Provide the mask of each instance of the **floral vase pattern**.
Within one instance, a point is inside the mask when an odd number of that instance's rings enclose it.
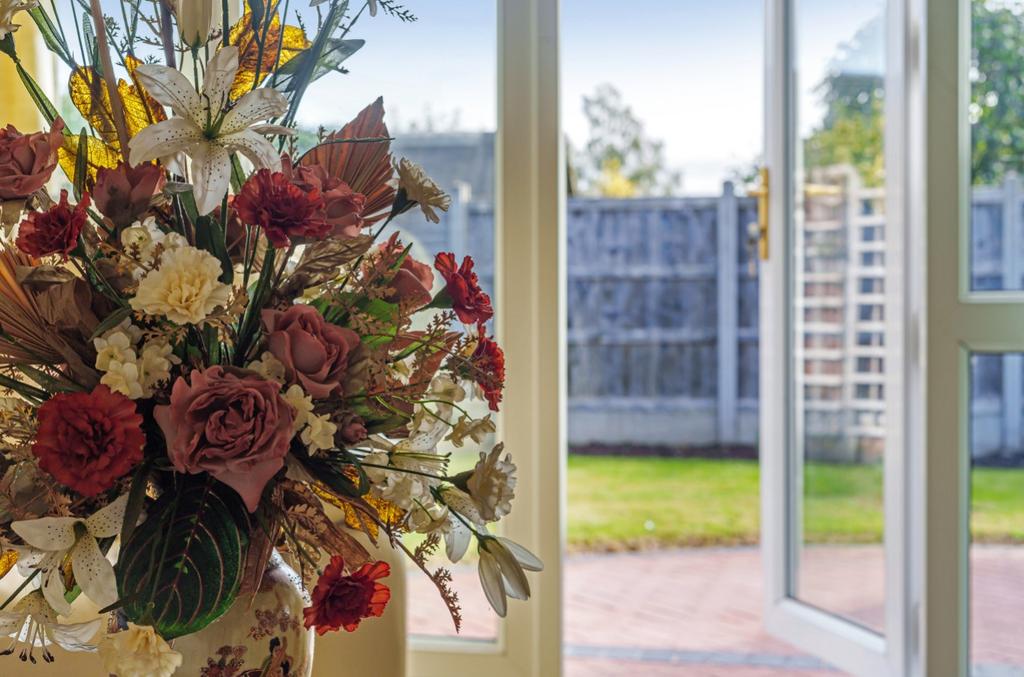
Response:
[[[174,649],[182,653],[184,662],[175,674],[184,677],[309,677],[312,673],[314,633],[303,626],[303,608],[309,604],[308,594],[302,586],[300,577],[275,552],[269,563],[259,590],[253,598],[242,595],[225,615],[198,633],[182,637],[174,642]]]

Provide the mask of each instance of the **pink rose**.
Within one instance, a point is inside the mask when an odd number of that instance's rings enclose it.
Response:
[[[407,255],[396,273],[387,286],[393,288],[395,292],[385,300],[395,303],[404,302],[411,308],[419,308],[430,303],[432,299],[431,292],[434,280],[434,273],[430,266],[414,259],[411,255]],[[393,267],[393,261],[404,249],[403,245],[397,241],[397,233],[386,242],[380,245],[380,251],[384,255],[383,264],[390,263]]]
[[[270,352],[284,365],[289,382],[298,384],[314,399],[328,398],[333,392],[343,392],[342,382],[347,372],[350,355],[360,344],[359,336],[352,330],[328,323],[314,307],[299,304],[289,307],[285,312],[269,309],[262,311],[262,319],[267,335],[267,342]]]
[[[6,129],[0,129],[0,200],[25,198],[44,186],[57,166],[58,158],[57,152],[63,142],[64,121],[58,117],[54,122],[49,132],[38,132],[30,134],[22,134],[10,124]]]
[[[294,409],[280,396],[280,385],[262,378],[249,371],[230,367],[212,366],[202,371],[192,370],[189,383],[184,377],[177,378],[172,389],[170,404],[155,407],[154,416],[165,437],[168,454],[176,470],[193,474],[207,472],[239,493],[250,512],[255,512],[266,484],[283,466],[293,432]]]

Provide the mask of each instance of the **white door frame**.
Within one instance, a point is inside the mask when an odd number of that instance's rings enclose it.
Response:
[[[761,263],[761,310],[760,314],[762,551],[765,583],[765,625],[770,632],[852,674],[873,677],[907,675],[912,622],[907,545],[908,522],[907,499],[911,467],[907,462],[904,420],[905,375],[890,368],[886,385],[888,438],[884,464],[885,528],[885,636],[796,599],[795,571],[800,537],[800,482],[797,476],[803,460],[794,452],[802,447],[791,437],[790,410],[801,394],[793,392],[794,361],[792,258],[794,239],[790,224],[795,208],[794,170],[796,91],[793,83],[795,31],[793,22],[794,0],[768,0],[766,7],[766,103],[765,156],[771,180],[769,221],[770,259]],[[887,317],[902,318],[905,313],[903,268],[905,228],[899,227],[908,220],[906,194],[905,96],[908,31],[905,0],[889,0],[887,7],[886,126],[886,254],[888,258],[886,286]],[[899,320],[886,329],[888,365],[905,364],[906,338]]]
[[[916,380],[914,388],[927,396],[908,404],[916,440],[911,448],[920,460],[919,480],[911,495],[915,523],[920,524],[912,544],[912,565],[921,611],[919,650],[912,674],[933,677],[966,677],[969,673],[969,506],[970,450],[969,445],[970,353],[976,351],[1024,351],[1024,292],[970,292],[970,170],[971,142],[968,118],[971,0],[912,0],[910,18],[915,41],[913,53],[915,72],[911,79],[909,136],[913,183],[913,239],[918,256],[909,260],[908,273],[919,290],[912,316],[918,329],[916,341],[920,348],[909,362]]]
[[[496,236],[498,269],[496,297],[498,333],[508,364],[507,386],[499,431],[520,467],[514,512],[503,522],[506,534],[538,554],[546,564],[544,573],[529,576],[534,597],[527,603],[510,604],[507,620],[500,625],[497,643],[473,643],[454,640],[412,640],[410,675],[417,677],[449,677],[453,675],[486,675],[490,677],[557,677],[561,672],[561,562],[564,527],[565,408],[564,349],[564,241],[562,224],[564,171],[559,108],[558,0],[486,0],[498,3],[498,95]]]

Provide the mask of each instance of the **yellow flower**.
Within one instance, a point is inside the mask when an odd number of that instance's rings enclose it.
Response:
[[[105,336],[94,339],[94,344],[97,354],[95,366],[102,371],[108,371],[112,362],[121,362],[134,361],[136,357],[133,347],[133,342],[130,336],[124,331],[119,328]]]
[[[268,351],[264,351],[261,355],[260,359],[250,362],[247,368],[255,372],[265,379],[282,383],[284,382],[286,375],[285,366]],[[289,398],[290,391],[285,395],[285,399]],[[295,407],[295,402],[289,402]],[[298,415],[295,420],[298,421]]]
[[[100,383],[109,387],[111,391],[118,392],[133,400],[142,398],[145,394],[141,380],[138,365],[135,360],[124,362],[113,360],[108,363],[106,371],[100,379]]]
[[[293,429],[297,432],[305,425],[308,419],[312,414],[314,406],[311,399],[298,384],[292,384],[285,392],[283,396],[286,402],[291,405],[295,411],[295,415],[293,421]],[[249,369],[253,369],[252,364]]]
[[[311,414],[307,417],[306,426],[302,431],[300,438],[311,454],[324,450],[329,450],[335,448],[335,435],[337,431],[336,423],[331,422],[328,416]]]
[[[422,167],[402,157],[396,168],[399,175],[399,188],[405,191],[408,200],[418,203],[426,218],[435,223],[439,223],[439,217],[433,209],[435,207],[445,212],[449,209],[451,202],[450,198],[425,172]]]
[[[149,626],[139,626],[129,623],[127,630],[106,636],[98,649],[106,672],[121,677],[171,677],[183,661],[182,654],[174,650]]]
[[[229,300],[230,286],[218,281],[222,271],[220,262],[209,253],[189,246],[168,250],[162,255],[159,268],[148,273],[140,283],[135,297],[129,302],[133,309],[155,316],[161,315],[178,324],[199,324],[218,307],[225,307]]]

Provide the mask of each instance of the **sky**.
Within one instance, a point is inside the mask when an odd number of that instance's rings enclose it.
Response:
[[[722,181],[753,165],[761,154],[763,132],[764,0],[651,0],[626,4],[620,0],[562,0],[562,115],[564,131],[576,145],[582,145],[588,133],[581,100],[603,82],[617,86],[651,137],[664,141],[668,165],[683,172],[683,194],[720,193]],[[308,94],[303,123],[337,125],[382,92],[392,124],[399,130],[432,118],[436,129],[494,130],[496,115],[496,4],[487,0],[407,0],[406,4],[420,19],[409,25],[381,16],[359,22],[352,35],[368,40],[364,48],[347,62],[352,74],[325,79]],[[820,98],[811,89],[825,74],[840,45],[850,40],[860,26],[879,13],[883,0],[847,0],[838,3],[804,0],[797,5],[798,65],[801,81],[800,131],[808,132],[821,114]],[[879,69],[884,55],[877,44],[867,67]]]
[[[663,140],[668,166],[683,173],[683,194],[717,194],[723,180],[754,165],[761,153],[763,132],[764,0],[633,0],[562,0],[562,118],[564,130],[576,147],[582,145],[588,133],[581,98],[605,82],[619,89],[652,138]],[[362,17],[348,37],[366,39],[366,45],[346,62],[350,74],[332,74],[315,83],[307,93],[298,121],[306,126],[338,127],[378,96],[383,94],[390,126],[397,132],[432,121],[435,130],[492,131],[496,126],[496,0],[402,0],[420,20],[406,24],[384,14]],[[821,114],[820,100],[811,89],[825,74],[840,45],[850,39],[883,6],[883,0],[796,0],[801,131],[807,133]],[[290,6],[302,8],[307,23],[316,24],[307,2],[299,0]],[[882,62],[879,44],[870,65],[877,69]]]

